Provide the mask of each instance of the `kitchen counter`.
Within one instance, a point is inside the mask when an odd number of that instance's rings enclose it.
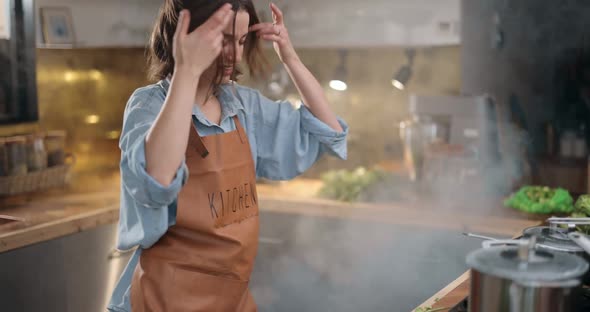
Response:
[[[396,225],[423,226],[460,232],[468,231],[506,236],[511,236],[526,227],[537,224],[544,218],[538,218],[501,208],[493,215],[479,215],[466,210],[451,211],[438,209],[436,205],[424,201],[411,203],[345,203],[315,198],[313,194],[322,184],[316,180],[298,179],[290,182],[270,183],[261,183],[258,187],[261,211],[339,218],[345,218],[386,223]],[[25,220],[0,224],[0,253],[24,246],[93,228],[99,225],[116,222],[118,218],[120,183],[118,172],[103,172],[99,174],[88,174],[73,178],[69,187],[40,194],[12,197],[0,199],[0,214],[20,218]]]
[[[424,228],[456,232],[458,236],[467,231],[499,236],[510,237],[527,227],[539,224],[545,217],[535,217],[517,212],[501,207],[485,215],[480,215],[468,209],[442,209],[437,205],[426,200],[402,203],[345,203],[316,198],[315,194],[322,184],[317,180],[297,179],[291,182],[269,183],[260,183],[258,188],[261,211],[286,215],[357,220],[361,222],[372,222],[405,228]],[[24,220],[0,224],[0,252],[4,252],[68,235],[93,229],[102,225],[115,223],[118,219],[120,185],[118,172],[103,172],[99,174],[79,175],[73,178],[70,186],[62,190],[55,190],[36,195],[20,196],[0,199],[0,215],[6,215]],[[465,273],[420,306],[447,307],[454,306],[467,296],[469,289],[469,275]],[[437,297],[441,300],[435,303]]]
[[[37,194],[0,198],[0,214],[15,218],[17,222],[0,218],[0,253],[37,243],[95,228],[101,225],[112,223],[118,221],[119,199],[119,177],[117,172],[102,172],[101,173],[73,175],[69,186],[64,189],[50,191]]]

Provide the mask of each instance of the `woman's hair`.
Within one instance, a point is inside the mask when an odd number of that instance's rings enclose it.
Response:
[[[249,27],[260,22],[251,0],[164,0],[157,17],[151,36],[147,52],[148,66],[148,78],[152,80],[161,80],[173,74],[174,65],[173,50],[173,40],[180,10],[187,9],[190,13],[189,33],[203,24],[217,10],[226,3],[231,3],[234,11],[245,10],[250,16]],[[247,36],[244,48],[244,57],[251,76],[260,77],[263,73],[267,63],[262,53],[259,40],[255,32],[250,32]],[[217,71],[212,86],[212,91],[217,94],[222,78],[222,69],[219,58],[217,64]],[[235,73],[232,78],[237,80],[237,76],[242,74],[234,63]],[[233,34],[235,37],[235,17],[233,23]],[[235,54],[237,49],[233,48]],[[234,54],[234,62],[236,59]]]

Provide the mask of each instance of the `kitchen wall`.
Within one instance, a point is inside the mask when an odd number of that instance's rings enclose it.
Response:
[[[406,60],[403,48],[362,49],[349,50],[346,63],[348,71],[348,91],[340,92],[327,88],[327,95],[336,112],[350,124],[349,151],[348,161],[344,163],[332,158],[323,158],[310,174],[327,169],[342,168],[353,168],[357,166],[371,166],[377,163],[401,159],[401,143],[399,139],[399,122],[407,116],[408,95],[413,92],[424,94],[458,94],[461,82],[460,73],[460,46],[419,49],[415,57],[414,74],[406,89],[402,91],[392,88],[391,77]],[[338,50],[328,49],[315,50],[306,49],[300,51],[301,57],[316,75],[323,85],[327,85],[340,61]]]
[[[590,28],[590,2],[582,0],[567,0],[561,1],[535,0],[506,1],[502,0],[477,1],[463,0],[462,5],[462,93],[488,93],[494,95],[500,104],[505,119],[511,118],[528,132],[529,140],[527,147],[532,155],[534,183],[556,187],[563,187],[575,193],[587,193],[587,160],[581,152],[578,158],[564,157],[560,152],[559,135],[569,129],[579,133],[580,138],[590,141],[590,78],[590,39],[588,32]],[[553,136],[546,136],[548,125],[553,129]],[[554,138],[553,143],[547,143],[550,137]]]
[[[64,129],[68,131],[70,149],[78,158],[78,170],[92,170],[110,168],[117,169],[119,153],[117,143],[123,112],[127,99],[134,89],[148,83],[145,78],[144,50],[140,48],[98,48],[94,49],[38,49],[38,73],[40,122],[34,125],[0,128],[0,133],[21,132],[28,128],[53,129]],[[406,115],[407,97],[410,92],[456,94],[460,88],[459,47],[419,49],[415,59],[414,76],[405,91],[394,90],[390,83],[391,77],[398,67],[406,62],[403,48],[390,48],[349,50],[346,62],[349,89],[342,93],[327,88],[327,95],[334,108],[350,125],[349,161],[343,162],[328,158],[322,159],[307,176],[318,176],[323,170],[339,168],[353,168],[357,166],[370,166],[378,162],[401,158],[401,144],[399,140],[397,124]],[[302,59],[317,76],[322,84],[327,85],[339,63],[338,50],[330,49],[300,49]],[[243,83],[251,86],[262,87],[261,83],[246,79]],[[277,62],[272,50],[268,50],[270,62]],[[296,101],[296,94],[291,93],[284,96]]]
[[[480,93],[487,92],[496,96],[499,101],[507,106],[511,98],[522,106],[527,126],[534,140],[533,145],[537,153],[542,153],[545,148],[542,126],[545,121],[556,121],[556,112],[570,109],[572,104],[566,95],[568,84],[572,84],[576,68],[581,69],[577,57],[582,56],[588,58],[588,54],[582,55],[583,49],[587,51],[590,43],[587,30],[590,29],[590,2],[583,0],[567,0],[558,2],[547,0],[528,0],[510,1],[498,0],[480,1],[462,0],[462,28],[463,50],[461,62],[463,81],[461,90],[466,93]],[[588,117],[576,114],[580,117]]]

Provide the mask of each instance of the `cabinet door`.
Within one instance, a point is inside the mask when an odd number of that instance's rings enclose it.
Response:
[[[116,224],[109,224],[91,230],[68,236],[61,239],[65,286],[65,296],[67,304],[67,311],[104,312],[114,284],[118,279],[117,272],[113,271],[110,265],[109,255],[116,243]]]
[[[65,282],[65,270],[62,255],[63,255],[62,244],[58,239],[3,253],[0,253],[0,311],[13,311],[34,312],[38,311],[57,312],[67,311],[66,305]]]
[[[104,312],[116,283],[131,256],[131,252],[123,253],[114,251],[116,240],[116,224],[108,224],[97,228],[0,254],[0,311],[36,312],[40,311],[49,312]]]

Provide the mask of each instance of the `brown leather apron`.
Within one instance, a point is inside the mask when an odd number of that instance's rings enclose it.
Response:
[[[186,156],[190,177],[178,197],[176,224],[168,229],[167,233],[151,248],[143,250],[133,277],[131,287],[131,303],[133,312],[220,311],[256,311],[256,306],[248,288],[248,284],[257,250],[259,225],[255,170],[248,139],[238,118],[234,116],[236,131],[201,138],[195,130],[191,129]]]

